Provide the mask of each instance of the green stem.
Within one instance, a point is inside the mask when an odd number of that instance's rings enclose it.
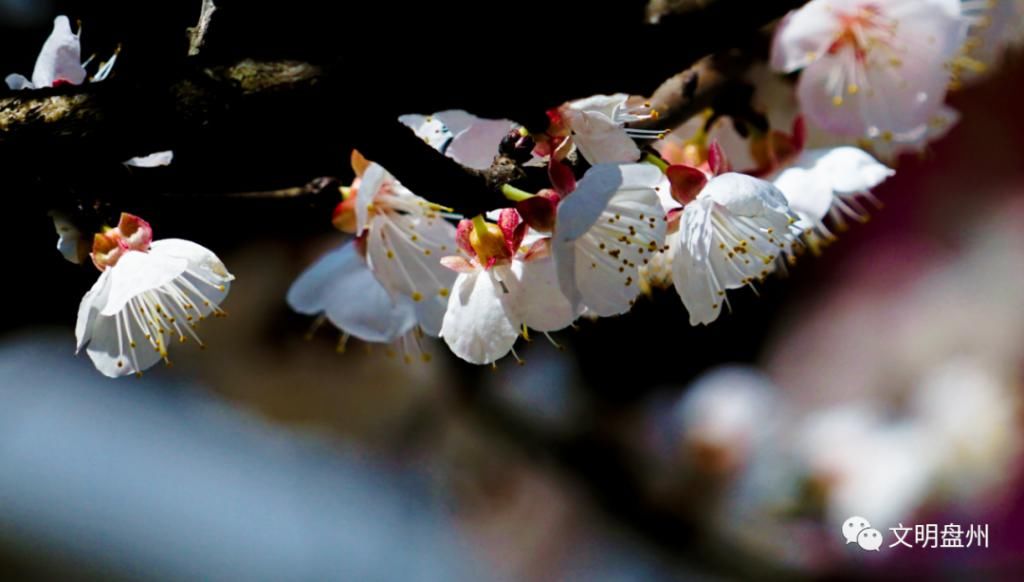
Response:
[[[509,184],[504,184],[501,188],[501,192],[509,201],[517,202],[525,200],[535,196],[534,194],[528,192],[515,187]]]
[[[650,153],[646,153],[643,158],[643,161],[657,166],[663,173],[668,169],[669,165],[666,161],[661,158]]]

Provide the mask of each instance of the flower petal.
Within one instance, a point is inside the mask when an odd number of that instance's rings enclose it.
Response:
[[[716,203],[725,207],[732,213],[742,216],[755,216],[763,213],[767,208],[785,213],[789,210],[785,197],[771,182],[743,174],[735,173],[726,173],[712,179],[700,196],[711,198]]]
[[[355,208],[357,227],[356,234],[362,234],[368,225],[369,219],[369,210],[373,203],[375,197],[390,175],[381,165],[372,162],[363,173],[356,193]]]
[[[456,274],[441,263],[440,259],[455,252],[455,228],[433,211],[417,214],[401,214],[388,211],[375,215],[370,226],[367,242],[367,262],[381,284],[395,296],[403,296],[413,301],[419,324],[428,335],[436,336],[440,331],[441,324]]]
[[[573,141],[580,153],[591,164],[598,164],[624,162],[636,162],[641,156],[641,151],[623,127],[601,113],[585,111],[569,111],[565,116],[573,133]]]
[[[341,330],[364,341],[386,343],[394,341],[412,329],[416,323],[415,313],[411,301],[400,298],[396,301],[377,280],[357,251],[354,243],[350,241],[339,248],[324,255],[298,277],[288,291],[287,300],[290,307],[298,312],[310,315],[324,313],[330,322]]]
[[[143,168],[150,168],[166,166],[170,165],[173,160],[173,150],[166,150],[152,153],[144,156],[137,156],[129,159],[122,163],[128,166]]]
[[[5,82],[10,90],[36,89],[35,87],[29,79],[20,74],[10,74],[5,77]]]
[[[790,73],[807,66],[825,53],[841,30],[833,10],[839,7],[829,1],[813,0],[799,9],[788,14],[777,27],[772,46],[770,61],[773,68],[784,73]]]
[[[518,260],[512,262],[511,269],[515,276],[517,288],[511,291],[519,295],[517,300],[522,321],[526,326],[541,332],[557,331],[570,325],[576,319],[577,314],[569,300],[565,297],[560,288],[553,258],[549,256],[528,261]]]
[[[506,355],[511,349],[520,333],[520,321],[515,315],[515,298],[510,297],[502,283],[502,279],[515,279],[508,268],[497,267],[486,271],[479,269],[472,273],[461,273],[455,282],[441,328],[441,335],[455,355],[473,364],[489,364]]]
[[[495,120],[476,118],[471,125],[455,135],[449,144],[445,153],[449,157],[463,166],[478,170],[485,170],[490,168],[499,151],[500,144],[504,138],[517,124],[507,120]]]
[[[76,324],[76,353],[82,349],[91,338],[93,325],[100,311],[106,304],[110,289],[110,268],[102,273],[94,285],[83,297],[80,303]]]
[[[815,165],[815,171],[829,178],[830,185],[837,193],[846,194],[865,192],[877,186],[888,178],[894,175],[895,171],[880,163],[869,154],[861,149],[853,147],[838,147],[827,150],[811,152],[818,155]]]
[[[155,365],[163,356],[159,351],[151,348],[150,344],[142,339],[146,333],[134,317],[121,318],[127,328],[118,330],[118,318],[113,316],[99,316],[90,325],[91,331],[86,351],[97,370],[108,377],[116,378],[142,371]],[[142,344],[138,349],[132,347],[130,337]]]
[[[234,276],[228,271],[222,261],[210,250],[194,242],[183,239],[170,238],[154,241],[150,247],[150,254],[182,258],[188,261],[189,269],[216,280],[219,282],[226,283],[234,280]]]
[[[190,265],[185,258],[135,251],[129,251],[124,254],[113,267],[107,269],[110,273],[109,293],[105,304],[99,313],[104,316],[113,316],[124,308],[130,299],[142,293],[160,288],[181,276]]]
[[[649,164],[630,164],[616,165],[602,164],[589,169],[576,189],[559,205],[552,250],[562,291],[578,312],[584,305],[599,316],[609,316],[627,312],[639,292],[639,265],[663,245],[666,226],[660,200],[655,189],[664,177],[658,168]]]
[[[32,76],[32,82],[36,88],[53,86],[56,81],[62,81],[77,85],[81,84],[86,78],[86,72],[81,63],[80,44],[78,35],[73,33],[67,16],[62,15],[55,18],[53,30],[45,42],[36,61]]]
[[[805,224],[803,226],[808,227],[817,223],[825,217],[833,203],[833,191],[825,177],[814,171],[797,166],[793,166],[780,173],[773,182],[778,189],[783,192],[792,210],[797,213]]]
[[[650,164],[599,164],[590,168],[579,182],[575,191],[565,197],[559,206],[556,221],[556,230],[558,239],[571,241],[579,238],[591,228],[605,210],[610,200],[622,189],[648,189],[652,191],[661,184],[662,174],[658,168]]]

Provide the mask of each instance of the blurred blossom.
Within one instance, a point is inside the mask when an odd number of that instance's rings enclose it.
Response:
[[[797,457],[798,476],[805,482],[804,492],[822,500],[826,523],[836,529],[851,515],[863,515],[873,524],[892,524],[912,518],[917,507],[924,500],[933,477],[937,450],[929,441],[928,434],[913,422],[889,422],[882,411],[867,404],[847,404],[815,413],[805,418],[795,432],[794,445]]]
[[[1023,437],[1019,420],[1021,411],[1019,386],[1007,380],[1007,371],[987,366],[977,359],[961,357],[940,365],[923,377],[913,397],[912,406],[928,436],[929,446],[938,452],[937,476],[939,492],[943,501],[969,507],[991,501],[996,490],[1007,485],[1006,477],[1017,473]]]
[[[842,288],[821,290],[821,298],[783,329],[769,353],[766,367],[779,383],[791,415],[782,417],[783,429],[774,434],[727,487],[731,490],[719,512],[718,526],[757,552],[810,569],[826,567],[845,556],[833,533],[851,515],[863,516],[882,531],[899,523],[914,523],[937,513],[982,521],[1007,503],[1019,474],[1022,445],[1020,373],[1024,350],[1024,277],[1018,267],[1024,260],[1024,205],[1012,202],[987,215],[955,254],[905,253],[916,262],[900,264],[903,271],[896,277],[884,262],[868,261],[842,277]],[[728,376],[719,371],[690,385],[679,409],[690,410],[691,426],[717,426],[712,420],[724,410],[735,427],[750,421],[745,408],[732,401],[740,380],[709,382]],[[770,542],[772,536],[803,537],[809,525],[818,530],[817,538],[798,546]],[[742,454],[743,440],[732,439],[733,454]]]
[[[776,438],[776,433],[784,421],[785,405],[778,391],[768,378],[754,369],[735,366],[716,369],[698,378],[687,390],[675,407],[674,413],[681,429],[680,442],[683,454],[694,467],[703,472],[727,474],[743,467],[752,455],[770,439]]]

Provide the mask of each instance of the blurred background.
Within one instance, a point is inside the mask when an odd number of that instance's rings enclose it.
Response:
[[[0,572],[5,579],[96,579],[325,580],[871,578],[904,576],[1015,579],[1024,569],[1024,489],[1020,488],[1024,355],[1024,119],[1018,113],[1024,63],[1014,56],[990,78],[950,95],[964,120],[923,155],[901,158],[896,176],[875,191],[885,204],[867,224],[854,224],[820,256],[804,256],[790,274],[735,294],[732,310],[710,327],[692,328],[674,291],[655,291],[625,317],[588,322],[554,336],[560,350],[540,338],[519,350],[527,363],[502,362],[494,369],[464,366],[428,339],[431,362],[407,362],[397,350],[350,341],[344,354],[336,353],[338,333],[288,311],[283,300],[290,282],[322,252],[342,242],[328,222],[334,201],[301,202],[177,200],[143,214],[160,237],[186,237],[215,249],[238,279],[225,306],[231,317],[204,326],[205,352],[179,350],[172,368],[156,368],[140,379],[106,380],[73,353],[76,306],[97,275],[61,259],[46,212],[8,214],[8,298],[0,332]],[[184,27],[194,24],[200,2],[135,4],[1,0],[0,71],[28,73],[57,13],[83,21],[83,53],[105,57],[120,43],[123,48],[115,75],[161,64],[185,49]],[[206,56],[301,56],[334,46],[355,23],[329,20],[301,26],[303,3],[286,13],[225,9]],[[323,174],[347,178],[347,153],[325,139],[282,124],[250,130],[265,137],[211,159],[209,151],[178,151],[167,179],[273,172],[273,159],[318,147]],[[988,548],[893,549],[891,527],[949,523],[988,526]],[[864,517],[887,538],[880,552],[866,552],[843,539],[842,523],[851,516]],[[54,167],[54,177],[30,187],[101,189],[101,180]],[[281,176],[281,187],[299,185],[312,177]],[[20,196],[28,186],[16,180],[2,196]],[[141,177],[119,167],[120,188]]]

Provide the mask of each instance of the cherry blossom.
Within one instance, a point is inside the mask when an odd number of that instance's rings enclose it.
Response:
[[[601,316],[614,316],[628,311],[641,291],[639,269],[661,250],[665,241],[666,219],[656,190],[662,182],[662,174],[658,167],[647,163],[633,164],[601,164],[591,167],[572,191],[558,205],[552,247],[561,290],[578,310],[585,306],[590,314]]]
[[[777,29],[772,51],[772,66],[787,73],[803,69],[798,85],[799,102],[804,112],[814,123],[827,131],[846,136],[874,138],[915,131],[928,125],[941,107],[951,78],[948,66],[961,49],[966,38],[967,20],[961,16],[959,0],[812,0],[801,8],[789,14]]]
[[[691,325],[708,324],[717,319],[723,303],[727,302],[726,291],[753,284],[772,272],[781,253],[790,252],[799,232],[794,226],[797,219],[788,206],[782,193],[770,182],[747,175],[731,172],[717,147],[712,147],[711,159],[712,177],[697,169],[684,166],[671,166],[668,170],[673,197],[683,205],[682,211],[673,213],[672,235],[669,242],[673,283],[689,313]]]
[[[440,258],[455,251],[455,228],[442,217],[443,209],[412,193],[380,165],[366,160],[355,151],[352,158],[357,177],[344,200],[335,211],[334,222],[339,229],[355,234],[364,239],[366,263],[376,278],[397,302],[403,298],[413,302],[418,324],[428,335],[436,336],[439,332],[455,275],[439,263]]]
[[[35,63],[31,80],[19,74],[10,74],[4,80],[11,90],[32,89],[59,86],[65,84],[78,85],[83,83],[87,77],[86,64],[81,61],[80,32],[72,32],[68,16],[61,15],[55,18],[52,32],[44,43]],[[116,52],[107,62],[101,64],[92,81],[103,81],[110,73],[117,56]]]
[[[657,112],[646,102],[638,104],[628,95],[620,93],[612,95],[598,95],[570,102],[549,113],[552,123],[552,129],[548,131],[556,138],[555,159],[562,159],[574,145],[590,164],[634,162],[640,159],[641,153],[633,138],[658,138],[664,135],[665,131],[633,129],[624,127],[628,123],[657,117]]]
[[[486,222],[482,216],[460,222],[458,244],[465,255],[445,256],[443,263],[458,274],[442,325],[441,335],[455,355],[473,364],[490,364],[503,357],[511,351],[518,360],[513,347],[520,334],[527,335],[527,327],[545,333],[562,329],[571,324],[578,313],[560,291],[554,262],[550,254],[549,239],[534,233],[527,239],[528,228],[515,209],[505,209],[500,212],[497,224]]]
[[[895,174],[893,170],[875,160],[871,155],[857,148],[844,146],[835,148],[803,151],[796,161],[773,178],[773,183],[784,195],[790,207],[800,218],[798,225],[803,229],[812,229],[818,234],[830,239],[832,235],[823,222],[828,215],[842,228],[845,217],[860,220],[866,219],[867,212],[856,198],[861,195],[878,204],[870,190]]]
[[[213,252],[193,242],[180,239],[152,240],[152,229],[146,221],[129,214],[122,214],[118,226],[95,236],[91,258],[102,275],[81,301],[76,327],[77,351],[85,349],[97,369],[106,376],[115,377],[141,372],[162,359],[169,364],[168,347],[176,340],[183,344],[190,336],[202,346],[195,330],[198,323],[210,315],[224,315],[219,306],[226,296],[233,277]]]
[[[288,290],[287,301],[292,310],[309,315],[322,315],[345,334],[367,342],[392,343],[413,330],[417,323],[413,302],[405,296],[392,296],[376,278],[359,251],[359,244],[353,240],[324,255],[302,273]],[[339,346],[344,346],[345,336]]]

